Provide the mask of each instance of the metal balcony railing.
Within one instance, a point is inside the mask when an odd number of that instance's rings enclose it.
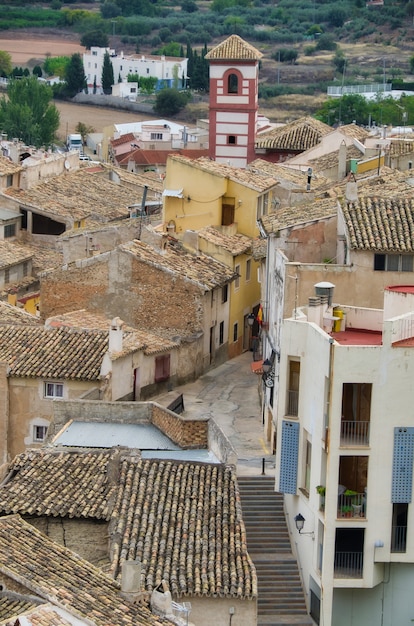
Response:
[[[391,547],[391,553],[406,553],[407,531],[407,526],[392,526]]]
[[[334,578],[362,578],[363,572],[363,552],[335,552],[334,571]]]
[[[287,403],[287,415],[292,416],[298,416],[298,404],[299,392],[295,390],[288,390]]]
[[[369,444],[369,433],[370,421],[351,421],[341,420],[341,431],[340,444],[343,446],[365,446]]]
[[[338,511],[337,518],[366,518],[366,493],[351,493],[353,494],[348,496],[346,492],[338,497]]]

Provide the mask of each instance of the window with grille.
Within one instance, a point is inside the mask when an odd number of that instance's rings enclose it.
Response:
[[[9,224],[4,227],[4,236],[5,238],[14,237],[16,233],[16,225],[14,224]]]

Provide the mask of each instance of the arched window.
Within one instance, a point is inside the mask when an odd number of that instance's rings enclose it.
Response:
[[[233,74],[229,74],[228,79],[228,93],[238,94],[238,77],[237,75],[232,73]]]

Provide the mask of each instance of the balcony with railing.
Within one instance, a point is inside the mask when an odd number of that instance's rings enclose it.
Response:
[[[341,519],[346,518],[366,518],[366,493],[358,493],[347,489],[344,493],[338,496],[338,508],[337,517]]]
[[[298,415],[298,407],[299,391],[295,390],[288,390],[287,397],[287,413],[285,413],[289,416],[297,417]]]
[[[334,578],[363,578],[363,552],[358,551],[356,552],[335,552],[334,571]]]
[[[370,421],[350,421],[342,419],[341,424],[340,445],[345,446],[352,447],[365,446],[369,445],[369,441]]]
[[[392,526],[391,545],[391,553],[406,553],[407,537],[407,526]]]

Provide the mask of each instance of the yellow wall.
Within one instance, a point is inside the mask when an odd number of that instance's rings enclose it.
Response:
[[[357,165],[357,173],[359,174],[378,169],[380,167],[384,166],[384,157],[383,155],[379,157],[377,156],[371,159],[360,162]]]
[[[234,267],[240,264],[240,271],[239,288],[236,287],[236,282],[231,283],[230,296],[229,329],[229,354],[230,358],[242,353],[243,350],[250,349],[250,331],[249,327],[245,325],[245,316],[251,313],[253,306],[259,303],[260,299],[260,285],[257,280],[259,263],[257,262],[248,255],[243,254],[238,256],[234,260]],[[250,258],[250,280],[246,281],[246,262]],[[234,324],[238,323],[238,339],[234,343]]]
[[[207,226],[218,226],[222,224],[222,204],[223,198],[233,198],[235,207],[234,220],[237,225],[237,231],[251,237],[256,237],[259,233],[256,223],[257,209],[257,199],[260,194],[246,186],[216,174],[203,170],[195,164],[181,162],[169,157],[167,163],[166,176],[164,182],[164,190],[182,190],[183,198],[163,196],[163,221],[165,231],[170,220],[174,222],[177,235],[183,234],[187,230],[198,230]]]

